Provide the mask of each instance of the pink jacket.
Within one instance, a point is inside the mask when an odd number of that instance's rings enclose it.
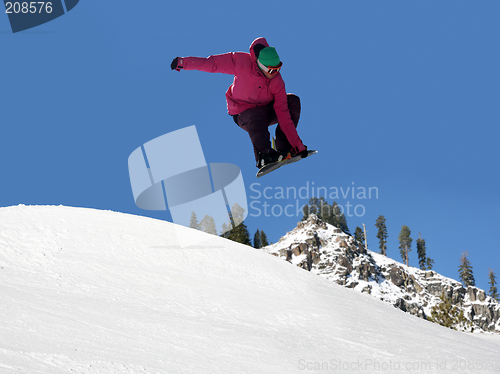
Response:
[[[235,115],[254,107],[267,105],[274,101],[274,109],[281,128],[291,145],[299,152],[306,149],[298,135],[289,113],[285,85],[280,73],[272,79],[266,78],[258,67],[253,47],[257,44],[262,44],[267,47],[269,46],[265,38],[254,39],[250,47],[250,53],[242,52],[233,52],[217,55],[213,55],[206,58],[198,57],[189,57],[179,58],[179,65],[183,66],[184,70],[196,70],[214,73],[222,73],[234,75],[234,80],[226,93],[227,108],[230,115]]]

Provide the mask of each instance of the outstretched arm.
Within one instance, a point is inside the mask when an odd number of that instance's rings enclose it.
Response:
[[[235,53],[230,52],[225,54],[213,55],[206,58],[200,57],[178,57],[173,60],[171,66],[172,70],[196,70],[213,73],[221,73],[235,75],[235,70],[236,66],[235,59]]]

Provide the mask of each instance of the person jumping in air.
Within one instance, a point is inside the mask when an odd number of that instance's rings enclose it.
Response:
[[[198,57],[176,57],[171,64],[171,70],[196,70],[214,73],[222,73],[234,75],[234,80],[226,93],[228,113],[233,116],[234,122],[249,134],[253,146],[258,169],[272,162],[281,161],[299,155],[304,159],[308,154],[307,147],[303,144],[296,130],[300,115],[301,107],[299,97],[293,94],[286,94],[285,84],[280,73],[282,63],[274,47],[270,47],[265,38],[260,37],[254,40],[250,47],[250,53],[240,52],[233,52],[217,55],[213,55],[206,58]],[[268,127],[278,123],[275,136],[275,150],[272,146]]]

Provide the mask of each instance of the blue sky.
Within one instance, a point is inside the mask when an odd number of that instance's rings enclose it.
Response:
[[[500,219],[499,179],[500,63],[499,3],[492,1],[472,2],[463,0],[433,1],[276,1],[269,3],[222,1],[168,2],[164,1],[82,0],[70,13],[36,28],[12,34],[6,13],[0,17],[0,67],[3,77],[0,89],[0,206],[58,204],[112,210],[170,220],[169,213],[143,211],[134,205],[127,167],[128,156],[140,145],[161,135],[190,125],[196,125],[207,162],[229,162],[240,166],[251,206],[246,222],[252,235],[257,228],[264,230],[272,242],[294,228],[302,215],[287,207],[308,202],[299,198],[281,199],[280,189],[312,194],[312,186],[332,193],[354,187],[357,195],[336,198],[338,205],[352,209],[347,218],[351,232],[365,222],[370,249],[377,250],[375,219],[380,215],[387,217],[390,256],[399,260],[397,236],[403,224],[410,227],[414,241],[410,264],[417,265],[415,242],[420,231],[438,272],[455,279],[461,253],[468,250],[478,286],[488,289],[487,274],[490,267],[500,276],[500,257],[497,235]],[[257,180],[252,148],[247,134],[236,126],[227,114],[224,94],[233,77],[192,71],[172,72],[169,64],[175,56],[204,56],[233,51],[245,51],[257,36],[264,36],[277,50],[284,64],[282,73],[287,89],[301,97],[302,113],[298,131],[305,144],[319,154]],[[357,193],[370,187],[379,193],[362,199]],[[182,162],[174,153],[166,162]],[[265,202],[270,207],[266,217],[263,211]]]

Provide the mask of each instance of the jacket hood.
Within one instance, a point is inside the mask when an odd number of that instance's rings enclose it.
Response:
[[[257,38],[251,43],[250,48],[250,54],[252,58],[252,61],[256,63],[257,58],[255,53],[254,50],[255,45],[260,44],[264,45],[265,47],[269,47],[269,45],[267,41],[264,37],[260,37],[258,38]]]

